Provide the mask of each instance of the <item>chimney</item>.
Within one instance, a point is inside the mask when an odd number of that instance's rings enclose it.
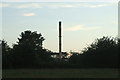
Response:
[[[61,35],[61,21],[59,21],[59,57],[61,60],[62,56],[62,49],[61,46],[62,48],[61,40],[62,36]]]

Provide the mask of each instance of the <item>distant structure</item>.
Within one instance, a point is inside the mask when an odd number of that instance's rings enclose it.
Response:
[[[61,21],[59,21],[59,57],[61,60],[62,56],[62,45],[61,40],[62,38],[61,33],[62,35],[61,30]]]
[[[70,55],[66,52],[62,52],[62,25],[61,27],[62,23],[63,22],[59,21],[59,52],[57,52],[51,53],[51,57],[54,58],[62,60],[60,59],[62,59],[66,61],[68,60],[69,56]]]

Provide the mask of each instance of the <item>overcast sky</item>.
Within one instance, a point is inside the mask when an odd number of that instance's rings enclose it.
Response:
[[[117,4],[119,0],[0,0],[3,2],[117,2]]]
[[[2,15],[0,15],[1,18],[2,16],[2,24],[3,28],[2,30],[3,38],[7,41],[9,45],[13,45],[11,44],[16,43],[18,36],[19,38],[20,33],[26,30],[36,31],[40,33],[45,37],[44,46],[46,48],[53,51],[58,51],[58,22],[61,21],[62,21],[62,30],[63,28],[62,35],[62,45],[63,43],[62,47],[63,51],[71,51],[69,50],[75,51],[79,51],[83,49],[85,47],[93,42],[96,38],[100,38],[103,36],[111,36],[116,37],[118,34],[118,5],[117,3],[97,2],[92,2],[68,3],[30,3],[26,2],[22,3],[8,3],[10,2],[6,3],[0,4],[0,9],[2,9]]]

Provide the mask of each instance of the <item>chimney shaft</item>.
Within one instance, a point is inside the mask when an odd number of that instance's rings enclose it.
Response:
[[[61,36],[62,38],[61,33],[61,21],[59,21],[59,55],[61,59],[62,57],[62,50],[61,45],[62,47],[61,40]]]

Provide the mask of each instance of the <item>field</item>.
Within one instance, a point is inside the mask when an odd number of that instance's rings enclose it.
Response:
[[[18,69],[10,70],[7,69],[2,71],[3,72],[2,76],[4,77],[2,78],[118,78],[119,74],[119,73],[118,69]]]

